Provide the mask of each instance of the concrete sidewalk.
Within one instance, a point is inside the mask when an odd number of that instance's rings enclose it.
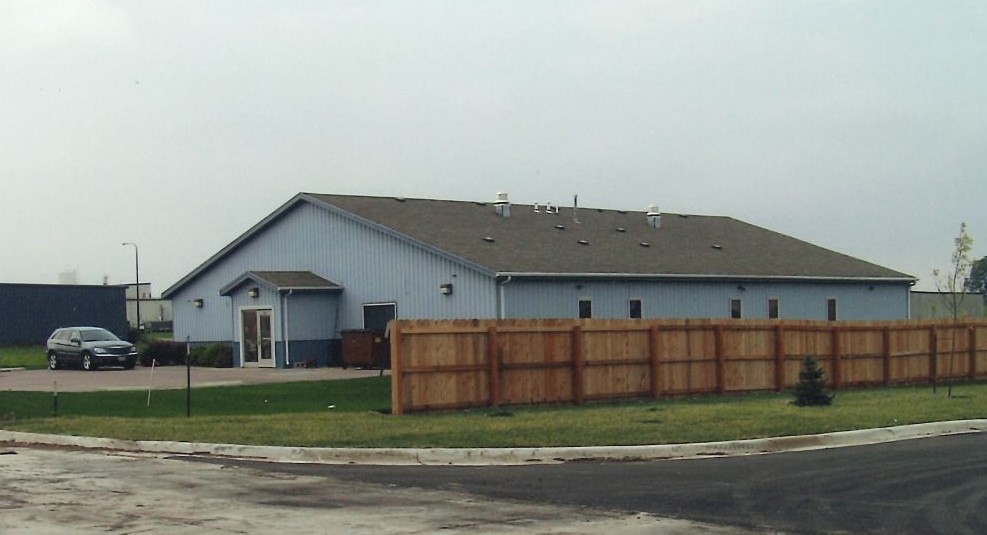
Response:
[[[184,389],[187,383],[185,366],[163,366],[154,368],[139,367],[129,370],[106,368],[91,372],[72,369],[50,370],[13,370],[0,373],[0,391],[48,391],[73,392],[117,390]],[[300,368],[284,369],[262,368],[220,368],[192,367],[191,372],[192,387],[222,386],[303,381],[319,381],[374,376],[380,375],[380,370],[369,370],[332,368]]]

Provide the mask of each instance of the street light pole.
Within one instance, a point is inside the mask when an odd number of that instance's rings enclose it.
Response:
[[[132,242],[125,242],[121,245],[125,246],[130,245],[134,247],[135,253],[135,284],[136,306],[136,320],[137,336],[140,337],[140,328],[141,324],[140,315],[140,293],[139,270],[139,253],[137,244]]]

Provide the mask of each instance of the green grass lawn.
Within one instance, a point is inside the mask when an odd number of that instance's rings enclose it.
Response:
[[[520,407],[390,416],[390,382],[387,376],[351,380],[193,389],[192,418],[185,418],[185,391],[153,391],[149,408],[146,391],[59,394],[59,417],[52,417],[53,399],[50,393],[0,392],[0,427],[9,430],[132,439],[327,447],[475,447],[660,444],[728,440],[825,432],[947,420],[987,417],[987,383],[954,385],[954,398],[946,398],[943,388],[934,396],[928,386],[839,391],[832,407],[797,407],[791,404],[790,393],[763,393],[747,395],[568,406]]]
[[[0,368],[12,368],[23,367],[29,369],[42,369],[47,367],[46,354],[46,350],[44,346],[10,346],[8,347],[0,347]]]
[[[151,341],[173,341],[173,332],[149,332],[142,335],[143,339]]]

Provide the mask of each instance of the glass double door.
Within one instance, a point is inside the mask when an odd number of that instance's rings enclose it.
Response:
[[[272,309],[258,308],[260,309],[241,309],[241,353],[244,367],[274,367],[274,351],[272,331],[272,319],[273,313]]]

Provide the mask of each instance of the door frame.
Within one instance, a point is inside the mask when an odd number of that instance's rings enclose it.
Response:
[[[240,357],[241,367],[274,368],[276,359],[276,338],[275,331],[276,325],[274,307],[270,306],[259,305],[257,306],[243,306],[239,307],[238,321],[238,334],[240,350]],[[258,343],[258,354],[257,361],[248,363],[246,360],[244,322],[245,312],[257,312],[268,311],[270,334],[268,342],[270,358],[265,360],[260,356],[264,353],[260,349],[261,342],[260,339],[261,329],[260,328],[261,314],[256,314]]]

